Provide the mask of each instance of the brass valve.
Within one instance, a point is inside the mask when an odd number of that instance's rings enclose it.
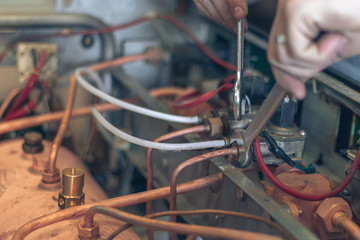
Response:
[[[70,207],[84,204],[85,196],[83,192],[84,180],[84,171],[78,168],[67,168],[62,171],[62,190],[59,194],[58,206],[62,209],[68,208]]]

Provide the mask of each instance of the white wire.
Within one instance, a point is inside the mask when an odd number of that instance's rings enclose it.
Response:
[[[195,150],[202,149],[222,147],[226,146],[225,140],[219,140],[207,141],[191,143],[162,143],[150,141],[138,138],[128,134],[122,131],[114,126],[105,119],[98,110],[94,107],[92,110],[93,115],[100,125],[101,125],[116,136],[134,144],[149,148],[157,149],[167,151]]]
[[[251,107],[251,103],[250,98],[246,95],[245,94],[245,98],[248,105],[248,114],[251,114],[252,110]]]
[[[82,87],[91,93],[105,100],[118,106],[128,110],[134,112],[151,117],[167,121],[188,124],[196,124],[200,121],[196,115],[191,117],[174,115],[160,112],[145,108],[132,104],[126,102],[116,98],[107,94],[95,87],[90,84],[83,78],[82,73],[91,73],[90,77],[92,77],[94,74],[99,76],[98,73],[88,68],[77,68],[75,73],[77,80]]]

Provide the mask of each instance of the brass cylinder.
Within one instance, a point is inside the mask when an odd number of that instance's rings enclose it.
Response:
[[[62,192],[59,193],[59,199],[58,204],[61,209],[84,204],[85,200],[85,194],[83,193],[84,179],[84,171],[78,168],[67,168],[62,171]]]
[[[67,168],[62,171],[62,191],[63,195],[75,197],[77,196],[81,196],[83,192],[84,180],[84,171],[78,168]]]

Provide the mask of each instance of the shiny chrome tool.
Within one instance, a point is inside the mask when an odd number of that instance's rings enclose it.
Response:
[[[250,158],[250,151],[252,143],[256,136],[258,136],[260,132],[264,127],[266,123],[267,123],[274,113],[279,105],[287,94],[287,92],[276,83],[259,109],[251,122],[246,130],[241,130],[242,141],[244,145],[245,149],[245,154],[244,158],[240,159],[240,165],[243,166],[247,165],[251,159]]]
[[[243,76],[243,71],[244,49],[244,20],[243,19],[239,20],[238,19],[237,28],[237,63],[236,67],[237,67],[236,81],[234,86],[233,105],[234,116],[236,120],[240,120],[241,118],[241,102],[242,98],[241,93],[241,84]]]

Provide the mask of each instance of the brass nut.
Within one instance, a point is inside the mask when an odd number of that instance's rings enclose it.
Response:
[[[210,126],[208,133],[209,136],[215,137],[222,136],[224,132],[224,124],[221,118],[207,118],[205,124],[206,125]]]
[[[91,228],[84,228],[84,222],[80,222],[78,225],[78,230],[79,238],[82,239],[95,239],[99,237],[100,232],[99,228],[99,224],[98,223],[94,221],[93,224],[95,225]]]
[[[82,205],[85,203],[85,196],[84,192],[81,196],[68,196],[64,195],[61,193],[59,193],[59,195],[58,204],[59,208],[63,209],[75,206]]]
[[[322,222],[326,228],[328,232],[341,232],[341,230],[334,225],[332,221],[332,217],[336,212],[341,211],[345,213],[351,220],[352,216],[352,212],[350,207],[346,201],[341,198],[335,197],[331,198],[328,198],[322,201],[322,202],[319,206],[316,212],[316,214],[318,217],[320,222]]]
[[[42,174],[42,181],[45,183],[53,183],[60,182],[60,174],[59,169],[56,168],[55,172],[53,173],[49,173],[46,171],[45,170]]]

